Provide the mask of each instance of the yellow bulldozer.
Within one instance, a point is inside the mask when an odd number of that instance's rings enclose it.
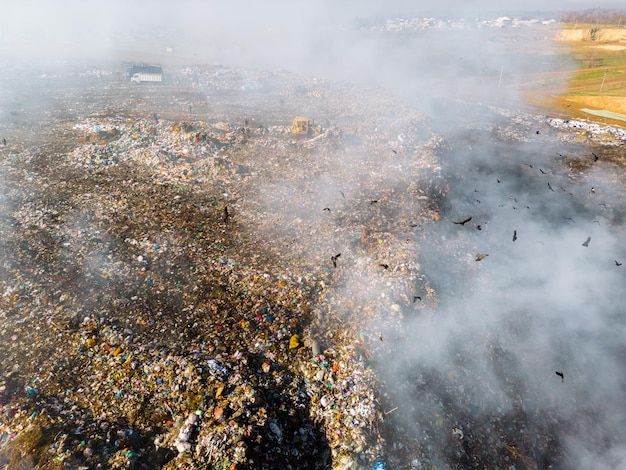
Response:
[[[313,120],[305,117],[297,117],[293,120],[292,127],[292,135],[299,137],[313,137],[321,135],[321,127],[314,125]]]

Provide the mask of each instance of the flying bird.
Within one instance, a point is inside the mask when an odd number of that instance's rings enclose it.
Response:
[[[517,231],[515,230],[514,229],[512,241],[515,242],[517,239]]]
[[[388,269],[389,267],[389,265],[388,264],[380,263],[379,266],[385,269]]]
[[[561,377],[562,381],[563,384],[564,382],[564,374],[563,372],[555,371],[555,374],[560,377]]]
[[[370,200],[370,204],[374,204],[378,202],[378,200]]]
[[[539,169],[542,174],[547,174],[545,171],[540,168]]]
[[[472,217],[470,217],[466,219],[461,221],[455,222],[453,220],[453,224],[461,225],[465,225],[468,222],[472,220]]]
[[[417,302],[415,301],[418,300],[422,300],[422,297],[420,296],[413,296],[413,303]]]
[[[551,186],[549,181],[547,184],[549,189],[554,192],[554,190]]]
[[[342,196],[345,200],[345,194],[340,190],[339,192]]]
[[[324,206],[323,211],[326,211],[331,212],[331,209],[329,207],[325,207]]]
[[[480,231],[481,229],[482,231],[482,226],[481,225],[477,225],[476,228],[476,229]]]
[[[592,152],[592,154],[594,158],[594,162],[597,162],[599,158],[596,154]]]
[[[227,205],[226,207],[225,205],[223,212],[223,221],[226,222],[230,216]]]
[[[394,149],[392,149],[392,152],[395,154],[397,154],[397,151]]]
[[[337,268],[337,260],[341,255],[340,253],[334,256],[331,256],[331,260],[333,264],[333,267]]]
[[[620,266],[624,263],[621,263],[616,260],[615,261],[615,265],[619,267]]]
[[[589,243],[591,239],[591,237],[588,237],[585,242],[583,242],[582,246],[587,247],[588,247]]]
[[[476,256],[475,261],[480,261],[490,255],[486,254],[482,254],[478,253]]]

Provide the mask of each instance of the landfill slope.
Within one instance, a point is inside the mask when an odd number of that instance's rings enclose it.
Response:
[[[346,468],[373,464],[385,448],[380,386],[367,363],[384,330],[401,329],[403,311],[435,308],[438,298],[419,266],[419,253],[407,243],[439,218],[438,203],[447,191],[439,158],[446,143],[429,129],[426,119],[379,89],[291,76],[286,73],[260,74],[214,66],[170,70],[163,85],[134,85],[114,68],[36,78],[37,100],[24,107],[27,97],[7,92],[1,130],[8,142],[1,147],[0,292],[0,428],[0,465],[4,468]],[[290,132],[291,119],[305,113],[324,128],[320,137],[295,139]]]

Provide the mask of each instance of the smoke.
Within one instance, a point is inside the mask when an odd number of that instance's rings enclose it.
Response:
[[[484,141],[478,146],[470,130],[450,137],[454,148],[449,163],[452,190],[446,202],[448,213],[441,227],[432,234],[430,246],[422,248],[422,265],[441,296],[440,308],[407,321],[404,343],[384,357],[381,372],[387,374],[387,383],[402,384],[391,389],[392,400],[402,411],[398,420],[411,436],[440,436],[429,441],[432,453],[443,459],[450,455],[449,440],[455,429],[463,428],[466,442],[472,441],[468,434],[488,436],[494,432],[493,418],[507,420],[508,438],[538,462],[559,462],[556,449],[544,449],[539,441],[546,431],[538,428],[536,422],[553,423],[558,430],[553,432],[569,456],[559,464],[572,468],[611,468],[623,462],[623,447],[618,437],[626,419],[620,405],[624,398],[623,349],[624,320],[618,297],[625,275],[615,261],[626,254],[618,238],[619,228],[602,216],[601,200],[588,201],[598,196],[585,179],[577,180],[559,176],[554,156],[560,150],[558,141],[518,144],[503,145]],[[461,227],[450,222],[471,216],[472,220]],[[489,255],[478,262],[473,259],[477,252]],[[555,372],[564,373],[563,381]]]
[[[445,213],[429,234],[411,240],[411,247],[419,256],[422,271],[440,295],[439,306],[418,313],[406,311],[400,332],[391,324],[380,325],[383,335],[400,339],[382,353],[378,370],[387,383],[389,400],[402,412],[389,418],[412,439],[418,440],[433,462],[457,458],[464,441],[478,447],[477,439],[483,435],[486,449],[502,449],[513,443],[544,466],[565,460],[567,468],[614,468],[624,461],[626,452],[621,441],[625,424],[624,317],[621,301],[625,270],[614,262],[626,260],[626,252],[619,237],[619,220],[602,211],[598,203],[610,203],[611,192],[590,194],[590,187],[602,179],[602,169],[575,180],[565,176],[556,155],[562,150],[555,137],[531,139],[534,129],[521,126],[525,139],[503,142],[492,135],[508,118],[491,112],[483,103],[500,102],[521,106],[518,89],[520,74],[550,66],[552,43],[541,34],[529,38],[516,31],[436,29],[410,33],[379,32],[374,28],[390,18],[438,15],[444,19],[536,10],[548,15],[540,1],[506,3],[491,1],[439,1],[437,8],[420,9],[411,2],[376,4],[372,2],[78,2],[14,2],[4,5],[0,55],[4,62],[58,63],[78,58],[96,63],[103,60],[212,64],[287,71],[378,86],[427,114],[433,126],[452,146],[445,163],[452,190],[445,200]],[[363,205],[377,196],[359,192],[360,186],[372,186],[375,176],[349,177],[359,169],[357,159],[337,162],[340,176],[318,175],[291,184],[274,182],[258,195],[261,204],[291,220],[300,217],[315,227],[338,215],[363,225],[353,214],[363,208],[345,201],[342,192]],[[362,266],[385,260],[359,258],[355,252],[334,246],[324,256],[343,251],[341,262],[350,256],[356,270],[345,281],[347,297],[351,285],[366,286],[363,303],[375,303],[387,286],[376,278],[360,282]],[[549,4],[552,11],[616,5],[571,0]],[[380,170],[382,187],[394,189],[402,182],[402,172]],[[516,49],[522,39],[542,45],[544,59]],[[293,211],[284,204],[305,187],[302,206]],[[391,210],[384,197],[370,211]],[[473,220],[463,226],[451,223],[469,217]],[[101,260],[92,260],[87,267],[94,270]],[[541,440],[548,436],[559,443],[547,444]],[[477,253],[489,255],[476,262]],[[321,249],[309,256],[323,256]]]

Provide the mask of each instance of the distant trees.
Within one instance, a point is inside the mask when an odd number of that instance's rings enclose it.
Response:
[[[582,11],[564,13],[561,17],[561,21],[565,23],[603,24],[608,25],[622,25],[626,26],[626,10],[619,10],[609,9],[595,8]]]

